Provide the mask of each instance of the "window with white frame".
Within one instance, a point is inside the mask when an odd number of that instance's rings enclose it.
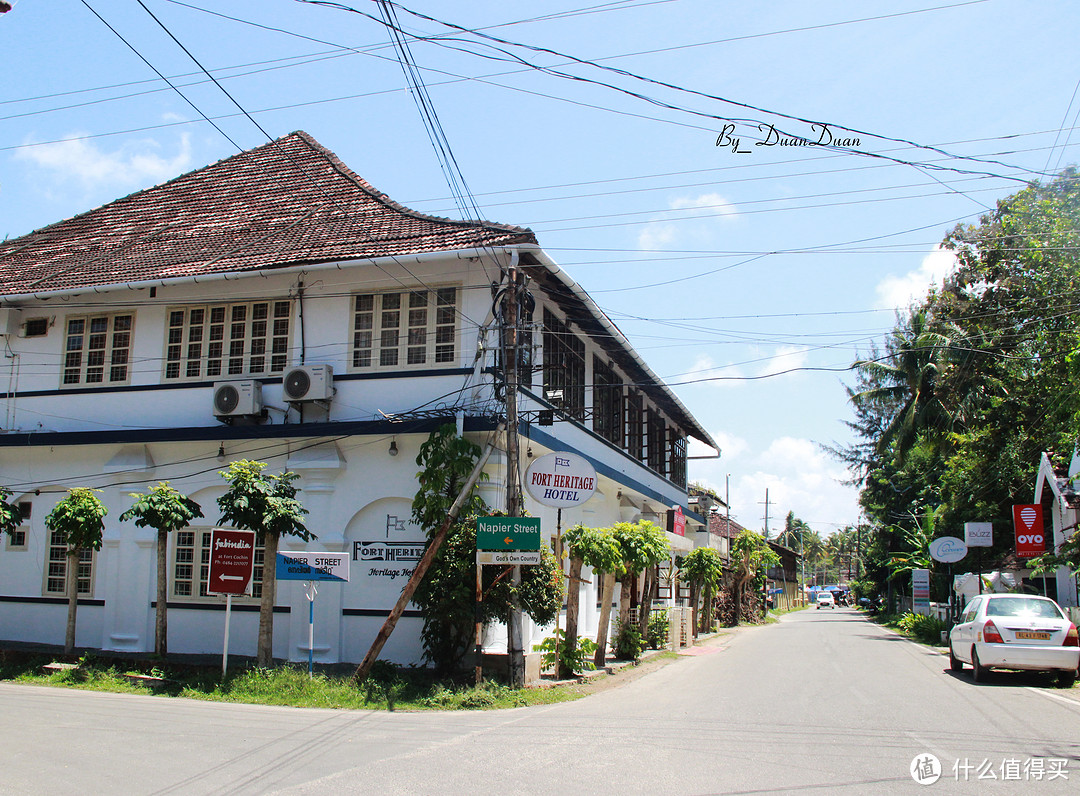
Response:
[[[441,367],[452,366],[457,360],[458,290],[452,286],[439,288],[362,294],[354,296],[352,332],[351,364],[354,369]]]
[[[62,382],[62,386],[75,386],[126,383],[130,377],[130,363],[134,313],[113,313],[75,316],[66,317]]]
[[[71,560],[65,534],[55,531],[49,531],[49,540],[45,586],[45,595],[67,595],[67,568]],[[93,549],[83,548],[79,552],[76,574],[77,580],[77,592],[79,596],[91,596],[93,587]]]
[[[15,507],[18,513],[19,525],[14,528],[7,538],[7,548],[10,550],[23,550],[27,549],[27,543],[29,524],[32,508],[32,503],[27,501],[17,503]]]
[[[171,596],[182,599],[207,598],[212,597],[208,588],[209,567],[211,548],[211,529],[186,529],[174,533],[174,547]],[[254,568],[252,580],[251,598],[261,598],[265,555],[264,542],[258,541],[254,553]]]
[[[196,379],[213,379],[224,376],[257,376],[283,373],[287,365],[291,326],[292,304],[287,300],[249,302],[170,308],[167,314],[168,321],[164,377],[169,380]]]

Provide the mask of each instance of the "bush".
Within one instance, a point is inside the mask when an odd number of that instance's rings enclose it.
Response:
[[[596,643],[587,637],[577,637],[577,649],[570,649],[566,641],[564,632],[558,628],[553,636],[545,638],[540,644],[534,645],[533,650],[542,652],[542,665],[545,670],[555,669],[555,646],[558,639],[560,664],[558,673],[562,672],[570,672],[577,674],[595,669],[593,657],[597,647]]]
[[[653,649],[665,649],[669,640],[669,632],[670,622],[668,614],[666,610],[655,611],[650,615],[648,627],[647,640],[648,646]]]
[[[906,613],[900,619],[898,623],[899,628],[906,634],[925,644],[940,645],[941,632],[946,630],[946,624],[940,619],[934,616],[911,613]]]
[[[615,637],[611,642],[616,659],[635,661],[639,659],[645,648],[645,642],[635,622],[620,623],[619,623]]]

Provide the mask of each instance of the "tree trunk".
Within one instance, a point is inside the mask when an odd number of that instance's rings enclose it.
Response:
[[[265,546],[257,650],[257,667],[270,668],[273,662],[273,610],[276,597],[276,558],[279,541],[279,533],[266,532],[265,537]]]
[[[700,592],[700,587],[699,583],[695,578],[690,585],[690,599],[692,610],[692,619],[693,637],[697,637],[700,619],[699,607],[698,607]]]
[[[597,649],[594,655],[594,664],[598,669],[605,667],[606,659],[613,592],[616,578],[614,573],[596,573],[595,577],[601,577],[602,583],[600,601],[601,605],[596,643]]]
[[[158,533],[156,554],[157,568],[156,610],[155,621],[155,644],[154,648],[157,655],[163,657],[167,655],[167,585],[168,581],[167,564],[168,530],[159,529]]]
[[[733,595],[734,603],[734,625],[737,626],[741,621],[741,614],[744,579],[737,576],[734,583]]]
[[[643,639],[647,638],[649,621],[651,612],[651,608],[656,579],[656,567],[649,567],[642,573],[643,587],[641,599],[639,605],[639,631]]]
[[[74,653],[75,643],[76,623],[78,592],[78,567],[80,552],[78,548],[69,547],[67,554],[68,558],[66,574],[66,584],[68,596],[68,610],[64,653],[69,656]]]
[[[710,581],[705,583],[701,620],[701,628],[702,632],[712,632],[713,628],[714,596],[713,592],[714,588]]]
[[[566,652],[576,650],[578,641],[578,619],[580,599],[581,574],[583,563],[581,558],[571,558],[568,581],[566,630],[564,636],[564,649],[560,650],[560,660],[556,660],[556,667],[560,677],[575,675],[573,671],[564,670],[561,659]]]
[[[629,621],[631,598],[631,588],[633,581],[633,576],[627,572],[620,580],[619,623],[624,624]]]

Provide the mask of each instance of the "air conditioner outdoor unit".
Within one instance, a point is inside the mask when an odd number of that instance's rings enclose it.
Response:
[[[222,417],[253,416],[262,414],[263,408],[261,389],[261,383],[253,380],[243,381],[215,382],[213,389],[213,411],[215,416]]]
[[[286,402],[326,401],[331,399],[334,393],[333,380],[333,371],[330,365],[322,364],[318,365],[298,366],[289,368],[285,371],[283,379],[283,388],[284,398]]]

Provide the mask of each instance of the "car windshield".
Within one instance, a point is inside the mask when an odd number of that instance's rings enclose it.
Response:
[[[989,599],[986,611],[986,616],[1011,617],[1028,617],[1060,619],[1062,616],[1055,604],[1047,600],[1028,597],[998,597]]]
[[[819,601],[824,602],[828,602],[832,601],[832,597],[828,595],[820,595],[818,598]]]

